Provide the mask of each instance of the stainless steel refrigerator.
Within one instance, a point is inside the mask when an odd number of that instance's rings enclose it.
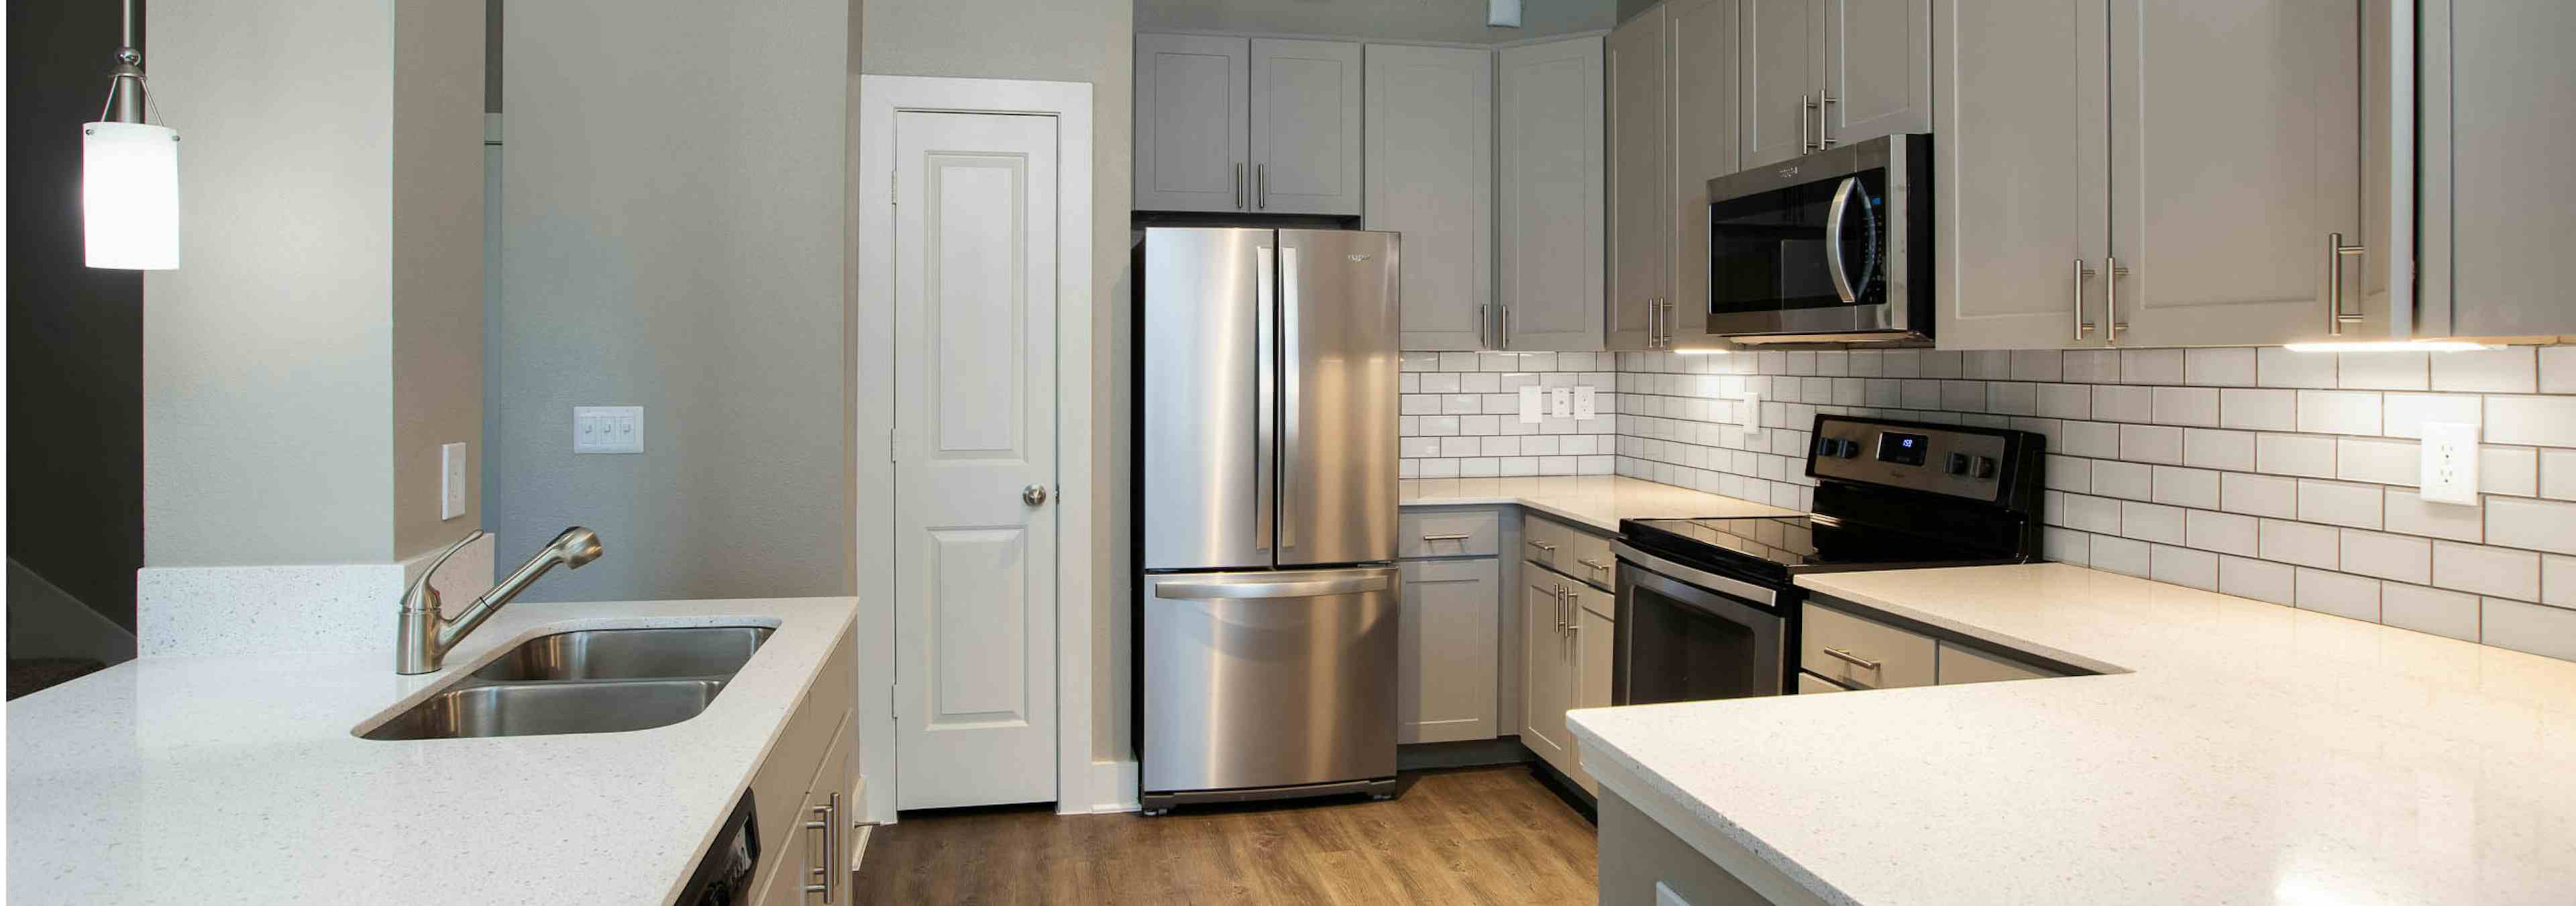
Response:
[[[1140,251],[1138,472],[1140,777],[1143,808],[1154,814],[1185,803],[1394,791],[1399,574],[1395,566],[1398,505],[1398,236],[1385,232],[1240,228],[1145,229]]]

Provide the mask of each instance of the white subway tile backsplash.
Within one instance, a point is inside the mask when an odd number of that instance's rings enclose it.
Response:
[[[2153,400],[2153,420],[2158,424],[2201,426],[2217,426],[2220,420],[2219,390],[2215,388],[2185,387],[2156,387]]]
[[[2537,391],[2535,351],[2533,347],[2508,347],[2503,349],[2456,352],[2433,356],[2431,368],[2431,387],[2436,390],[2491,393],[2532,393]]]
[[[2249,432],[2198,428],[2187,429],[2185,436],[2185,463],[2196,467],[2242,471],[2253,471],[2256,467],[2256,435]]]
[[[2120,351],[2120,381],[2126,384],[2178,385],[2184,383],[2184,357],[2182,349],[2125,349]]]
[[[2121,458],[2135,462],[2164,463],[2183,463],[2183,429],[2175,426],[2121,425]]]
[[[2146,464],[2108,460],[2096,460],[2093,467],[2093,490],[2095,494],[2134,500],[2150,500],[2153,495],[2153,478],[2152,467]]]
[[[2146,542],[2106,535],[2094,535],[2090,544],[2091,567],[2141,577],[2150,575],[2150,545]]]
[[[2480,641],[2485,644],[2566,660],[2576,660],[2576,611],[2520,601],[2489,597],[2482,599],[2482,623]]]
[[[2346,480],[2413,487],[2419,483],[2421,475],[2419,442],[2356,437],[2342,437],[2338,439],[2337,462],[2337,477]]]
[[[1941,382],[1941,408],[1954,412],[1983,412],[1988,410],[1988,385],[1985,381],[1962,380],[1946,380]]]
[[[2122,534],[2127,537],[2167,544],[2182,544],[2186,540],[2185,509],[2135,501],[2124,501],[2122,509]]]
[[[2221,558],[2220,589],[2223,593],[2286,605],[2295,603],[2296,569],[2290,565],[2243,557],[2225,556]]]
[[[2527,599],[2538,599],[2541,588],[2541,556],[2530,552],[2436,540],[2433,546],[2433,584],[2441,587],[2481,594]]]
[[[2570,447],[2576,447],[2576,396],[2490,396],[2485,398],[2484,441],[2491,443]]]
[[[2338,386],[2348,389],[2393,390],[2423,390],[2428,388],[2428,352],[2347,352],[2338,354]]]
[[[2298,430],[2302,432],[2366,435],[2379,435],[2382,423],[2382,398],[2378,392],[2303,390],[2298,393]]]
[[[2284,389],[2243,389],[2230,388],[2221,390],[2221,425],[2230,428],[2289,431],[2297,429],[2297,391]]]
[[[2258,547],[2261,559],[2328,569],[2339,566],[2340,548],[2339,530],[2313,524],[2274,519],[2262,519],[2258,529]]]
[[[2299,608],[2367,621],[2377,621],[2380,615],[2379,582],[2373,579],[2301,567],[2298,572],[2296,604]]]
[[[1994,413],[2013,415],[2036,415],[2036,384],[2012,382],[2001,382],[1988,384],[1987,410]],[[1853,403],[1859,402],[1856,396]]]
[[[2188,384],[2200,386],[2251,386],[2257,383],[2257,356],[2255,348],[2197,348],[2185,350],[2185,380]]]
[[[2067,421],[2062,423],[2057,441],[2059,449],[2070,455],[2115,458],[2119,455],[2119,425],[2105,422]]]
[[[2221,508],[2229,512],[2286,519],[2296,518],[2296,479],[2231,472],[2222,474]]]
[[[2464,505],[2424,501],[2415,491],[2390,488],[2384,493],[2385,528],[2389,531],[2470,542],[2479,542],[2483,534],[2483,512],[2480,505]]]
[[[2325,477],[2335,476],[2336,439],[2330,436],[2266,433],[2257,437],[2257,462],[2259,471],[2274,474]]]
[[[2480,629],[2480,609],[2478,596],[2414,585],[2383,582],[2381,593],[2382,621],[2392,626],[2476,642]]]
[[[2561,500],[2576,500],[2576,450],[2564,449],[2548,449],[2538,451],[2538,477],[2537,488],[2539,496]],[[2576,526],[2568,526],[2569,532],[2576,532]]]
[[[2548,604],[2565,607],[2576,607],[2576,557],[2547,555],[2542,558],[2542,585],[2538,600]]]
[[[2426,422],[2443,422],[2478,424],[2481,420],[2480,398],[2472,395],[2415,393],[2389,393],[2384,396],[2383,433],[2390,437],[2417,438],[2422,437],[2422,424]]]
[[[1951,351],[1925,350],[1920,352],[1921,366],[1920,376],[1926,378],[1956,379],[1964,376],[1961,352]]]
[[[2159,465],[2154,467],[2154,500],[2159,503],[2207,509],[2218,509],[2221,496],[2221,473],[2208,470]]]
[[[2092,413],[2092,394],[2090,386],[2074,384],[2039,384],[2036,393],[2036,406],[2038,415],[2054,418],[2090,418]]]
[[[2192,509],[2186,515],[2186,543],[2191,547],[2250,557],[2259,555],[2259,522],[2254,517]]]
[[[1446,394],[1460,392],[1461,380],[1461,373],[1447,372],[1441,372],[1419,375],[1420,392]]]
[[[1880,357],[1880,367],[1882,375],[1889,378],[1914,378],[1923,376],[1921,369],[1921,350],[1885,350]]]
[[[2081,492],[2090,491],[2092,460],[2081,458],[2050,454],[2044,459],[2043,476],[2045,487],[2056,490]]]
[[[2090,536],[2084,533],[2051,526],[2043,529],[2042,542],[2042,556],[2051,561],[2081,565],[2089,564],[2089,544]]]
[[[2161,544],[2152,546],[2150,577],[2158,581],[2213,591],[2219,588],[2219,557],[2213,553]]]
[[[2341,534],[2341,559],[2344,570],[2374,577],[2421,584],[2431,581],[2431,541],[2427,539],[2346,529]]]
[[[2485,502],[2486,516],[2485,535],[2487,544],[2576,555],[2576,503],[2570,503],[2497,496],[2489,496]]]
[[[2337,355],[2326,353],[2300,353],[2277,347],[2259,349],[2258,362],[2258,382],[2266,387],[2311,388],[2331,388],[2337,386]]]
[[[2539,392],[2551,394],[2576,394],[2576,346],[2551,346],[2538,349]]]
[[[2372,485],[2302,479],[2299,488],[2299,518],[2305,521],[2351,527],[2375,529],[2382,527],[2382,488]]]
[[[2095,385],[2094,390],[2093,417],[2104,421],[2146,423],[2153,421],[2153,388],[2112,385]]]
[[[2011,352],[2002,350],[1964,352],[1962,356],[1962,375],[1967,378],[1983,380],[2008,380],[2011,376]]]
[[[2538,493],[2538,462],[2535,449],[2515,447],[2481,446],[2480,485],[2483,492],[2519,496],[2533,496]]]
[[[2066,526],[2083,531],[2116,534],[2120,529],[2120,501],[2103,497],[2070,493],[2065,495],[2063,507]]]
[[[2063,379],[2063,356],[2059,350],[2016,350],[2011,353],[2010,379],[2019,381],[2040,382],[2053,382]]]

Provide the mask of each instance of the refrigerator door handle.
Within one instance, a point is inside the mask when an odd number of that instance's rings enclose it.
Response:
[[[1320,579],[1279,581],[1272,580],[1244,581],[1168,580],[1154,583],[1155,597],[1174,600],[1240,599],[1291,599],[1385,591],[1389,586],[1389,578],[1383,574]]]
[[[1300,452],[1301,372],[1299,249],[1282,241],[1279,248],[1280,296],[1279,305],[1282,339],[1280,346],[1281,383],[1280,404],[1282,415],[1278,476],[1278,548],[1283,552],[1296,547],[1296,503],[1295,480]]]
[[[1261,245],[1254,248],[1254,275],[1256,294],[1257,350],[1255,475],[1254,488],[1254,548],[1260,551],[1271,551],[1276,502],[1274,487],[1276,482],[1275,429],[1277,418],[1276,356],[1274,338],[1277,307],[1274,289],[1273,246]]]

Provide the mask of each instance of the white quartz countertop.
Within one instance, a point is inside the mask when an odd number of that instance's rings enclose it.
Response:
[[[1823,902],[1842,904],[2567,904],[2576,901],[2576,664],[2073,566],[2033,565],[1809,575],[1797,581],[1816,592],[2070,664],[2127,671],[2100,676],[1574,711],[1570,718],[1585,766],[1628,800],[1651,799],[1692,826],[1672,828],[1704,851],[1738,845]]]
[[[365,655],[289,655],[163,658],[134,661],[7,703],[8,901],[20,903],[659,904],[673,898],[856,612],[852,598],[511,604],[451,653],[442,672],[404,678],[392,672],[393,612],[386,611],[386,651]],[[569,629],[766,624],[777,629],[704,713],[675,725],[633,732],[396,742],[362,740],[351,731],[404,708],[524,639]]]
[[[1400,481],[1400,506],[1409,507],[1468,505],[1519,505],[1614,534],[1622,518],[1651,518],[1798,515],[1797,511],[1624,476],[1417,479]]]

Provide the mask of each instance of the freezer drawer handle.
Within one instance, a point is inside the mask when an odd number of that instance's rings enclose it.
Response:
[[[1154,588],[1157,597],[1178,600],[1205,599],[1254,599],[1299,598],[1384,591],[1389,587],[1388,578],[1384,574],[1315,580],[1236,582],[1172,581],[1156,582]]]

